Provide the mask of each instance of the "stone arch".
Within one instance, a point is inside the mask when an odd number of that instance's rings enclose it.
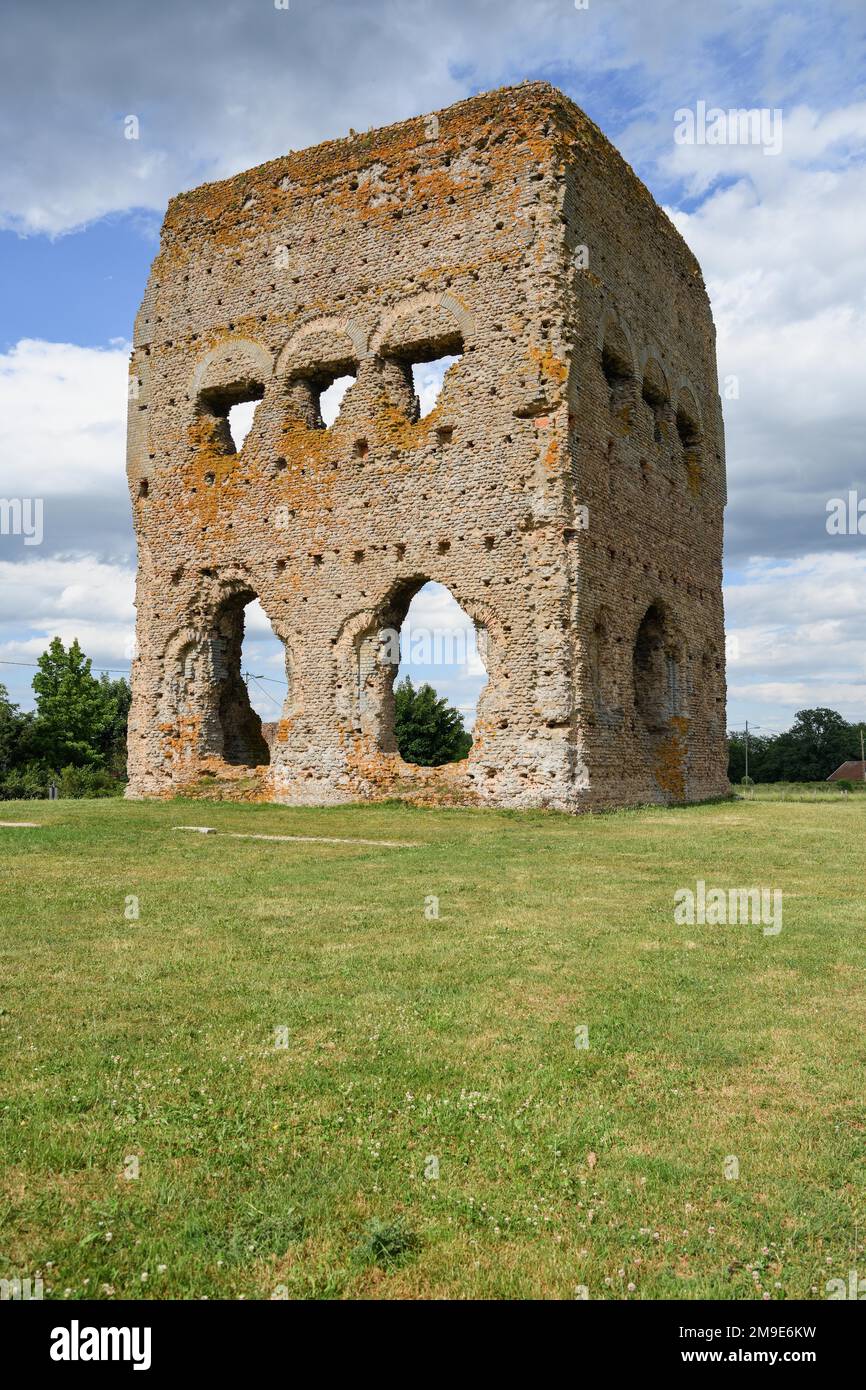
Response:
[[[598,336],[599,364],[607,386],[611,412],[619,412],[631,404],[635,389],[636,375],[636,355],[629,331],[620,318],[609,309],[603,313],[599,325]]]
[[[638,370],[638,374],[642,376],[648,362],[653,361],[657,364],[669,389],[672,376],[670,366],[666,355],[660,348],[655,340],[644,343],[636,355],[636,363]]]
[[[186,627],[176,631],[169,639],[162,656],[158,724],[165,747],[167,760],[175,766],[221,752],[221,743],[215,706],[208,696],[215,677],[212,648],[201,628]]]
[[[698,426],[703,434],[703,423],[698,394],[688,376],[681,375],[672,381],[671,398],[677,405],[682,400],[693,414]]]
[[[165,740],[181,762],[187,758],[213,758],[235,766],[261,766],[271,761],[268,746],[262,735],[261,720],[252,708],[240,668],[245,608],[260,595],[250,577],[237,575],[212,582],[207,575],[197,601],[189,605],[197,620],[175,630],[164,646],[158,720]],[[282,625],[269,620],[285,649],[288,692],[283,705],[282,719],[298,711],[294,659]]]
[[[196,366],[192,376],[189,395],[202,432],[199,442],[218,454],[231,455],[237,452],[229,423],[230,412],[235,406],[262,399],[272,374],[272,360],[269,351],[252,340],[239,338],[224,341],[209,351]]]
[[[690,490],[696,494],[700,492],[702,477],[703,445],[704,435],[699,404],[696,394],[686,379],[681,379],[675,398],[675,411],[674,415],[676,432]]]
[[[587,670],[592,706],[596,717],[602,718],[611,713],[614,705],[618,704],[617,661],[614,615],[606,605],[600,605],[596,612],[587,641]]]
[[[667,375],[658,356],[651,353],[645,353],[641,369],[641,398],[652,419],[654,441],[660,445],[669,437],[674,413],[671,404],[671,393]]]
[[[622,316],[609,305],[602,312],[599,319],[597,335],[597,349],[602,352],[606,342],[616,343],[626,359],[632,375],[636,375],[636,367],[638,357],[631,331]]]
[[[290,373],[294,367],[309,367],[318,362],[341,361],[351,354],[358,362],[368,355],[367,336],[363,328],[354,320],[347,316],[327,315],[317,315],[300,325],[280,350],[275,364],[275,376],[281,378]]]
[[[636,630],[633,645],[633,692],[636,717],[650,733],[668,732],[672,719],[685,713],[687,698],[685,647],[677,625],[665,603],[656,597],[646,608]]]
[[[478,703],[476,723],[493,722],[503,700],[499,679],[502,671],[504,634],[502,626],[488,604],[467,597],[447,575],[416,572],[395,581],[378,604],[354,613],[343,623],[335,645],[337,668],[337,711],[341,724],[350,734],[360,736],[381,753],[397,754],[394,720],[393,686],[400,660],[400,631],[413,598],[431,580],[443,585],[475,626],[478,649],[489,676]]]
[[[319,429],[326,428],[321,411],[321,396],[340,377],[349,376],[357,379],[361,364],[368,356],[366,335],[359,325],[347,317],[317,316],[299,327],[279,353],[275,370],[276,377],[283,383],[290,420],[307,428]],[[347,399],[354,387],[348,387]]]
[[[273,364],[271,354],[262,344],[248,338],[232,338],[223,341],[211,349],[197,362],[190,379],[190,395],[193,400],[197,400],[201,391],[231,387],[234,382],[256,380],[264,386],[273,374]]]
[[[685,447],[688,442],[699,443],[703,437],[703,428],[699,403],[696,394],[686,379],[681,379],[676,391],[675,400],[677,431]]]
[[[414,423],[420,418],[420,409],[412,370],[414,366],[473,351],[474,321],[468,310],[453,294],[425,292],[400,301],[385,314],[371,336],[371,351],[375,356],[381,381],[392,403]]]
[[[451,293],[423,292],[400,301],[389,309],[380,320],[370,337],[370,351],[376,355],[405,354],[426,346],[444,348],[440,355],[446,355],[448,341],[455,342],[458,338],[465,343],[474,338],[475,330],[474,318],[466,306]]]

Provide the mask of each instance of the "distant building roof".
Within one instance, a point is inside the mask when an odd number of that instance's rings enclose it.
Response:
[[[864,781],[864,769],[866,769],[866,764],[862,761],[846,761],[825,780],[832,781],[841,780]]]

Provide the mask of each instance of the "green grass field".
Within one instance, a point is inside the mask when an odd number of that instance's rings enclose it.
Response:
[[[592,817],[419,809],[393,805],[314,810],[261,806],[103,802],[3,803],[0,819],[38,821],[40,829],[0,828],[2,895],[0,1277],[42,1275],[46,1297],[442,1298],[605,1298],[824,1298],[826,1281],[864,1264],[864,1019],[866,798],[838,797],[788,802],[763,799]],[[784,891],[784,929],[773,937],[758,925],[680,926],[673,919],[673,892],[701,879],[715,887],[766,886]],[[187,822],[230,831],[412,841],[413,847],[236,839],[175,831]]]

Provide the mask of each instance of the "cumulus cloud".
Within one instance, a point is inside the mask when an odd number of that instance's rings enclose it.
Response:
[[[546,74],[566,87],[614,134],[626,129],[630,158],[650,157],[658,142],[658,123],[694,96],[715,99],[731,86],[730,51],[748,35],[753,79],[773,96],[783,74],[785,99],[807,101],[814,90],[833,91],[844,81],[846,50],[863,32],[859,0],[829,0],[795,14],[770,0],[732,0],[727,5],[691,7],[685,15],[680,0],[608,0],[579,11],[570,0],[423,0],[408,6],[401,0],[295,0],[284,10],[268,1],[179,6],[174,0],[151,0],[147,5],[119,6],[112,0],[81,0],[75,5],[6,0],[3,35],[11,56],[4,76],[5,126],[0,203],[4,225],[26,231],[61,232],[111,212],[136,208],[160,209],[176,190],[230,174],[297,147],[436,109],[477,89]]]
[[[22,340],[6,354],[0,354],[0,497],[43,499],[44,533],[40,554],[95,554],[105,558],[130,560],[134,549],[125,472],[125,428],[128,353],[125,346],[102,350],[61,343]],[[29,558],[22,536],[0,536],[0,556]]]
[[[0,560],[0,681],[23,708],[32,707],[32,666],[56,635],[68,646],[76,637],[96,669],[111,668],[121,672],[128,670],[134,643],[134,571],[131,567],[103,563],[91,557],[62,560],[42,557],[23,561]]]
[[[717,326],[719,367],[725,417],[729,487],[726,541],[728,557],[788,555],[832,545],[825,528],[827,500],[853,487],[866,494],[863,344],[866,340],[866,258],[861,230],[866,214],[866,105],[831,112],[822,120],[802,109],[794,113],[781,155],[765,159],[743,146],[725,148],[725,169],[736,181],[717,188],[692,212],[667,209],[703,265]],[[706,162],[715,151],[678,146],[669,163]],[[858,162],[850,147],[856,138],[862,155]],[[846,158],[835,167],[841,140]]]
[[[725,592],[728,646],[729,725],[739,727],[744,717],[768,726],[787,727],[797,709],[822,705],[836,708],[852,721],[863,719],[866,684],[866,611],[862,600],[866,587],[866,553],[853,548],[852,538],[836,537],[834,552],[811,554],[789,560],[752,559]]]

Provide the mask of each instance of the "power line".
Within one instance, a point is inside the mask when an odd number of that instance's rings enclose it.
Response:
[[[262,695],[263,695],[273,703],[278,709],[282,710],[282,704],[271,696],[269,692],[265,691],[261,685],[259,685],[258,679],[250,673],[247,673],[247,680],[253,682],[257,687]]]
[[[129,674],[130,667],[122,668],[107,668],[100,666],[90,668],[109,674],[119,674],[124,675]],[[38,668],[39,663],[30,663],[4,660],[0,659],[0,665],[4,665],[31,668]]]

